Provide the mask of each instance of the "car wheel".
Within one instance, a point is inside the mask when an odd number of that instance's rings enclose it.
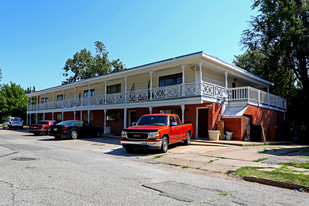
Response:
[[[166,153],[168,149],[168,142],[167,137],[163,137],[162,139],[162,143],[160,151],[163,153]]]
[[[184,142],[185,145],[190,145],[191,143],[191,135],[188,131],[187,136],[187,137],[185,141]]]
[[[60,136],[55,135],[54,138],[56,139],[60,139]]]
[[[38,136],[40,133],[38,132],[34,132],[34,136]]]
[[[125,146],[123,146],[128,153],[133,153],[134,151],[134,147],[127,145]]]
[[[77,139],[78,137],[78,132],[76,130],[72,130],[74,131],[71,131],[71,138],[73,139]]]

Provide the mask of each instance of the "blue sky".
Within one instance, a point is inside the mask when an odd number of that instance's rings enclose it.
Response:
[[[222,0],[218,1],[208,0],[122,0],[105,1],[101,0],[67,0],[63,1],[53,0],[1,0],[0,5],[0,67],[2,71],[2,77],[1,84],[12,82],[19,84],[24,88],[35,86],[39,90],[59,85],[65,79],[62,75],[65,61],[83,48],[87,48],[95,54],[94,41],[101,41],[106,45],[110,59],[120,59],[128,68],[199,51],[203,51],[232,64],[235,55],[242,54],[240,41],[242,31],[249,27],[250,16],[256,16],[256,11],[251,10],[252,0]]]

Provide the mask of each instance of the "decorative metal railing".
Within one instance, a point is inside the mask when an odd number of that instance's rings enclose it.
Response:
[[[278,96],[250,87],[242,87],[226,89],[224,87],[207,82],[203,82],[199,85],[194,82],[182,84],[163,87],[157,87],[150,89],[144,89],[124,92],[111,94],[101,95],[91,97],[71,99],[68,99],[61,101],[50,102],[36,105],[28,105],[28,110],[41,110],[61,108],[79,107],[81,106],[110,104],[121,103],[126,103],[144,101],[159,100],[177,98],[195,96],[211,97],[212,98],[222,100],[226,97],[229,102],[246,101],[247,103],[262,106],[269,106],[282,109],[286,109],[286,100]]]

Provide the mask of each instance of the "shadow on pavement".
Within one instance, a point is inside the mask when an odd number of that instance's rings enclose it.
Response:
[[[272,149],[265,148],[264,151],[260,151],[259,153],[267,154],[271,155],[282,156],[308,156],[309,158],[309,146],[306,146],[294,148],[281,148],[279,145],[278,147],[270,148]]]

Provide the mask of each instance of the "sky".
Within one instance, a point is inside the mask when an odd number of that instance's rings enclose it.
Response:
[[[222,0],[218,1],[208,0],[87,0],[0,0],[0,67],[2,71],[2,78],[0,84],[7,84],[11,82],[18,84],[24,88],[35,86],[36,90],[40,90],[60,85],[65,78],[63,68],[67,59],[72,58],[75,53],[85,48],[95,53],[94,41],[102,41],[106,46],[110,60],[119,59],[129,68],[191,53],[203,51],[231,64],[235,56],[244,53],[243,47],[240,43],[242,31],[249,27],[250,16],[257,16],[256,11],[251,10],[252,0]]]

